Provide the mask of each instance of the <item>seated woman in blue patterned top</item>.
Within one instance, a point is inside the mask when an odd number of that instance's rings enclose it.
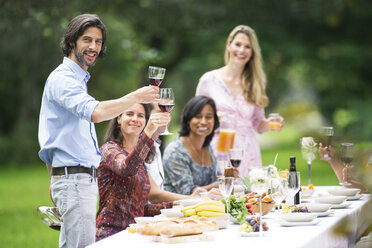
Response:
[[[211,148],[210,143],[215,131],[219,126],[219,121],[216,112],[216,107],[213,99],[205,96],[196,96],[189,100],[187,104],[185,105],[181,119],[181,125],[180,136],[171,142],[166,148],[163,157],[163,162],[165,177],[164,188],[169,191],[184,194],[191,194],[197,191],[208,191],[214,188],[218,188],[216,173],[216,159]],[[212,190],[217,192],[217,189]]]

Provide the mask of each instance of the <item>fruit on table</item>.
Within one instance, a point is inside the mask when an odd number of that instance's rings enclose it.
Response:
[[[181,209],[181,210],[184,214],[184,216],[191,216],[195,215],[199,216],[208,217],[222,216],[225,215],[225,208],[224,204],[220,201],[206,201],[195,205],[186,207]]]
[[[248,232],[258,232],[260,228],[260,217],[249,216],[244,223],[240,226],[239,231]],[[263,231],[268,231],[269,229],[266,222],[262,222]]]
[[[307,208],[306,206],[290,206],[286,204],[283,204],[282,207],[282,213],[308,213],[310,212]]]

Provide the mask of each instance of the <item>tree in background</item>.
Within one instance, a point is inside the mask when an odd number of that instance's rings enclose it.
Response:
[[[372,21],[372,10],[370,1],[364,0],[324,1],[320,0],[296,1],[291,0],[271,1],[237,0],[230,1],[216,0],[163,0],[61,1],[34,0],[30,1],[0,1],[0,31],[3,35],[0,52],[2,63],[0,70],[0,155],[4,161],[0,164],[38,162],[37,126],[42,90],[48,75],[63,59],[58,45],[68,20],[80,13],[98,13],[108,27],[108,55],[103,63],[99,63],[89,72],[94,75],[88,85],[90,93],[99,100],[111,99],[129,92],[147,83],[147,65],[158,65],[168,68],[162,87],[174,87],[177,103],[173,115],[172,125],[177,124],[179,115],[186,101],[194,95],[198,79],[204,72],[222,65],[225,40],[231,28],[239,24],[248,24],[258,32],[268,79],[269,110],[280,110],[289,123],[305,119],[314,127],[315,117],[304,113],[319,113],[321,123],[332,123],[340,135],[353,137],[357,142],[372,141],[372,113],[369,108],[372,104],[371,70],[369,69],[372,57],[372,32],[370,28]],[[103,135],[107,124],[98,124],[97,128],[99,136]]]

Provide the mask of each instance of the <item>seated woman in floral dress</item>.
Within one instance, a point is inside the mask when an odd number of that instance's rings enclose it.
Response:
[[[155,154],[154,145],[154,140],[157,140],[161,129],[169,123],[170,119],[169,113],[155,113],[150,115],[150,111],[148,105],[142,104],[135,104],[122,114],[110,122],[103,144],[100,149],[102,156],[102,161],[98,169],[98,182],[100,199],[99,204],[99,209],[97,215],[97,224],[96,241],[112,235],[128,227],[130,223],[135,223],[134,218],[140,216],[153,216],[160,213],[160,208],[169,208],[173,206],[173,201],[190,197],[160,190],[154,181],[148,174],[144,162],[151,162]]]

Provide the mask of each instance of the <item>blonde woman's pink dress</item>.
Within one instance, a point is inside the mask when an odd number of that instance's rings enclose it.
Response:
[[[217,70],[213,70],[204,74],[200,79],[196,91],[196,95],[203,95],[211,97],[216,103],[218,113],[221,112],[229,114],[235,114],[236,118],[236,131],[234,143],[234,147],[239,147],[244,149],[244,155],[239,168],[241,178],[248,175],[248,168],[261,167],[262,164],[260,148],[256,136],[258,125],[264,118],[264,109],[256,106],[247,102],[242,94],[235,98],[227,87]],[[214,137],[211,143],[212,147],[217,159],[221,159],[227,156],[226,155],[217,151],[218,140],[219,136],[219,130],[216,130]]]

